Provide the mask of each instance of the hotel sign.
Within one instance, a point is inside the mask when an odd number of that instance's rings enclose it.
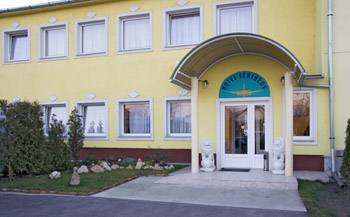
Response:
[[[264,78],[258,74],[253,72],[247,71],[242,71],[229,75],[222,83],[219,93],[219,98],[231,98],[254,97],[270,97],[270,90],[268,84]]]

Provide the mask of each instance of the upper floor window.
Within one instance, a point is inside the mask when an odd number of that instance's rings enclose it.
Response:
[[[163,12],[163,42],[164,48],[173,48],[193,46],[199,43],[203,40],[203,9],[202,5],[198,6],[191,6],[178,8],[164,9]]]
[[[107,18],[96,18],[94,19],[82,20],[76,22],[76,36],[75,40],[76,48],[76,57],[83,56],[93,56],[106,55],[107,53],[108,30]]]
[[[13,29],[3,30],[2,34],[3,42],[2,46],[3,56],[3,63],[12,63],[29,62],[30,60],[30,31],[28,27],[26,28],[19,28]]]
[[[38,103],[41,105],[43,113],[44,130],[45,134],[48,134],[48,131],[52,122],[53,122],[53,119],[56,119],[58,121],[62,121],[63,125],[67,126],[66,125],[68,121],[68,103],[66,102],[41,102],[43,103]]]
[[[214,35],[220,35],[230,33],[243,32],[252,33],[256,33],[257,25],[257,13],[256,0],[237,0],[227,3],[228,2],[222,3],[214,3]]]
[[[43,25],[39,26],[39,59],[42,60],[55,59],[59,59],[66,58],[68,55],[68,33],[67,28],[68,24],[66,23],[60,23],[62,24],[57,24]]]
[[[130,52],[151,51],[152,49],[152,12],[141,12],[139,13],[125,14],[117,16],[117,32],[118,30],[117,39],[117,52],[120,53]]]

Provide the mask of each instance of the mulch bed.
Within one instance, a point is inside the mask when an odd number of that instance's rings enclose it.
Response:
[[[64,195],[83,196],[90,196],[97,193],[104,191],[117,186],[133,180],[138,178],[142,176],[166,176],[166,174],[149,174],[145,175],[137,175],[118,182],[112,185],[103,187],[103,188],[90,192],[86,193],[74,192],[60,192],[56,191],[38,190],[27,190],[19,189],[1,188],[0,191],[3,192],[18,192],[22,193],[39,194],[53,194]]]

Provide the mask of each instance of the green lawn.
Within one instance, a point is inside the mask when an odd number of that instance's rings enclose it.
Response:
[[[300,180],[298,181],[299,187],[299,193],[303,201],[304,205],[305,205],[310,216],[315,217],[329,217],[336,216],[330,211],[326,209],[325,209],[319,205],[319,199],[317,195],[317,192],[323,189],[324,189],[324,185],[320,182],[317,182]]]
[[[71,186],[70,181],[72,173],[71,171],[65,171],[61,173],[61,178],[57,179],[51,180],[47,174],[42,176],[31,178],[26,178],[20,179],[2,184],[0,184],[0,188],[20,189],[25,190],[34,190],[66,192],[73,192],[86,193],[101,189],[104,187],[110,186],[121,181],[137,175],[160,174],[167,174],[176,171],[187,166],[182,165],[175,165],[174,169],[165,171],[145,170],[133,170],[121,169],[103,172],[104,173],[96,173],[80,174],[80,186]]]

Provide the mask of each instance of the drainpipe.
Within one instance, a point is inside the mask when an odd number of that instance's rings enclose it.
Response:
[[[332,0],[328,0],[328,54],[328,60],[329,82],[329,99],[330,121],[330,134],[331,156],[331,167],[332,165],[331,172],[332,176],[340,188],[344,188],[346,186],[341,181],[337,174],[336,168],[335,151],[334,138],[335,140],[334,133],[334,108],[333,87],[333,45],[332,32],[333,34],[332,25],[333,12],[332,9]]]

